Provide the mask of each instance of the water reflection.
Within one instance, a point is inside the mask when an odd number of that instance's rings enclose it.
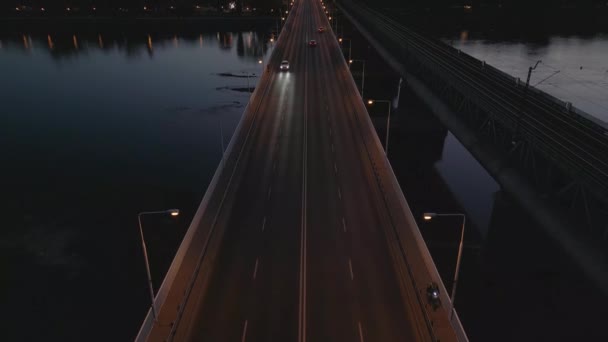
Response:
[[[11,260],[10,267],[2,271],[11,282],[5,284],[6,292],[15,294],[1,307],[11,312],[29,312],[27,320],[37,327],[36,331],[22,332],[23,315],[11,315],[2,334],[4,340],[68,340],[75,339],[69,327],[78,323],[79,332],[95,331],[98,321],[113,315],[118,323],[96,340],[127,340],[133,337],[149,306],[141,291],[140,254],[134,252],[133,215],[145,208],[176,206],[185,212],[171,229],[149,230],[154,283],[160,282],[219,162],[222,153],[220,127],[227,141],[237,125],[249,98],[246,86],[254,86],[259,78],[243,76],[260,73],[259,58],[271,48],[264,33],[239,33],[219,32],[215,30],[190,34],[152,31],[139,33],[66,31],[0,33],[0,95],[0,147],[2,151],[0,208],[5,219],[0,230],[0,252],[3,260]],[[90,306],[85,299],[92,291],[100,294],[99,305]],[[31,292],[51,301],[43,303],[27,299]],[[90,318],[83,322],[79,319],[84,315]],[[105,282],[94,281],[101,276]]]
[[[534,65],[539,59],[543,61],[533,72],[530,84],[564,101],[572,102],[574,106],[608,123],[608,34],[597,34],[593,36],[570,36],[566,37],[545,35],[526,37],[525,41],[521,39],[516,40],[498,35],[494,35],[464,30],[446,38],[455,48],[463,51],[515,77],[525,80],[527,76],[528,68]],[[456,37],[460,39],[451,40]]]
[[[120,34],[100,33],[94,35],[88,34],[61,34],[53,33],[34,35],[24,34],[0,36],[0,48],[9,47],[16,50],[29,51],[35,48],[39,50],[45,50],[56,60],[87,54],[89,50],[94,49],[107,51],[116,49],[125,52],[127,57],[137,57],[145,50],[151,59],[155,49],[180,48],[180,44],[197,45],[203,49],[204,41],[208,44],[216,44],[221,50],[232,51],[236,46],[236,53],[238,57],[251,61],[256,61],[271,49],[272,37],[258,32],[217,32],[215,33],[201,33],[193,35],[183,34],[174,34],[170,35],[162,34],[124,35]]]

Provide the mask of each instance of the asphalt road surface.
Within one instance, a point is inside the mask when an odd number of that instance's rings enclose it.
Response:
[[[382,205],[381,193],[357,125],[361,124],[355,117],[356,111],[365,111],[321,3],[317,0],[296,0],[256,93],[259,106],[250,106],[252,127],[236,172],[231,195],[227,196],[214,224],[223,237],[216,240],[217,252],[210,259],[203,284],[194,289],[179,324],[176,340],[203,341],[423,341],[406,304],[408,300],[398,281],[385,227],[390,225],[387,208]],[[287,73],[279,71],[280,60],[289,60],[291,67]],[[318,47],[309,47],[311,38],[318,42]],[[327,29],[324,33],[317,32],[321,25]]]

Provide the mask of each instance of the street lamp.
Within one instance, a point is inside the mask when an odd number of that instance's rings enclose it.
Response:
[[[369,105],[373,105],[375,101],[376,102],[387,103],[388,107],[388,113],[386,130],[385,143],[385,155],[388,156],[389,133],[390,125],[390,118],[392,102],[388,100],[377,100],[369,99],[368,102]]]
[[[346,38],[340,38],[338,39],[339,43],[342,43],[344,39],[349,41],[349,51],[348,58],[349,62],[351,60],[352,44],[352,39]]]
[[[364,87],[365,69],[365,60],[359,59],[349,59],[349,70],[350,68],[350,64],[357,61],[357,62],[361,62],[363,66],[361,86],[361,96],[363,99],[364,93]]]
[[[464,233],[466,218],[465,214],[455,213],[441,214],[428,212],[423,215],[424,220],[429,221],[436,217],[462,217],[461,234],[458,252],[455,272],[452,289],[451,296],[451,304],[450,319],[452,318],[454,310],[454,303],[459,272],[460,265],[461,261],[463,247]]]
[[[155,299],[151,276],[148,256],[142,228],[141,219],[142,215],[164,214],[168,214],[171,216],[179,216],[179,209],[168,209],[170,210],[156,211],[140,212],[138,215],[138,221],[141,240],[145,261],[146,268],[149,287],[150,294],[151,298],[151,304],[153,315],[154,321],[156,322],[157,317],[155,305]]]

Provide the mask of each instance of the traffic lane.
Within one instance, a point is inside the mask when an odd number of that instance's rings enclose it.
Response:
[[[354,312],[351,307],[353,301],[349,268],[348,235],[344,232],[342,224],[341,191],[335,168],[335,149],[332,141],[330,100],[328,93],[331,78],[326,75],[332,71],[324,62],[325,47],[310,48],[309,97],[309,161],[308,174],[309,180],[308,197],[309,201],[308,220],[309,241],[308,246],[308,296],[307,337],[312,341],[344,341],[357,339],[355,321],[353,317]],[[315,22],[311,27],[317,27]]]
[[[244,172],[243,163],[240,163],[234,175],[234,179],[231,186],[226,193],[225,202],[217,217],[218,219],[215,225],[213,218],[218,209],[208,212],[212,213],[200,224],[216,227],[214,233],[210,238],[208,253],[203,261],[203,268],[204,272],[199,272],[194,287],[191,292],[182,317],[178,323],[177,330],[178,335],[182,336],[189,333],[192,320],[197,316],[198,310],[197,306],[206,290],[211,283],[210,275],[214,275],[214,262],[218,257],[216,254],[221,252],[221,245],[223,240],[222,235],[225,230],[226,224],[226,213],[230,208],[238,191],[239,179]],[[256,130],[255,128],[259,126],[258,119],[263,115],[248,112],[243,120],[255,120],[252,124],[252,133],[250,139],[248,139],[244,148],[243,155],[246,156],[251,148],[251,142],[254,138]],[[170,315],[172,310],[174,316],[175,309],[182,302],[174,302],[174,306],[166,310]],[[189,283],[192,272],[181,281]],[[192,260],[198,260],[198,254],[189,258]],[[269,86],[272,87],[272,77],[265,81],[271,83]],[[259,109],[264,112],[264,103]],[[232,161],[227,164],[230,170]],[[201,248],[195,250],[201,253]],[[163,320],[163,322],[172,322],[169,320]],[[234,137],[238,139],[245,140],[244,138]],[[202,237],[202,240],[207,237]]]
[[[310,88],[317,90],[312,103],[316,105],[311,115],[315,115],[311,122],[313,129],[311,133],[311,152],[313,156],[310,169],[315,181],[311,183],[310,189],[311,193],[310,202],[316,205],[310,211],[310,249],[309,308],[308,337],[315,341],[338,341],[359,340],[358,328],[360,312],[354,291],[350,244],[350,235],[347,231],[345,219],[343,222],[341,184],[335,161],[335,149],[333,142],[333,116],[344,109],[337,105],[332,96],[328,96],[333,88],[332,84],[335,80],[331,77],[334,66],[329,62],[328,45],[322,43],[326,39],[315,31],[320,46],[311,49],[311,73],[313,81]],[[313,10],[313,31],[322,24]]]
[[[315,126],[313,141],[317,142],[317,148],[313,148],[317,165],[312,165],[317,180],[324,180],[324,182],[318,182],[317,195],[320,199],[316,208],[326,209],[310,214],[325,222],[318,226],[318,239],[311,238],[310,255],[318,257],[319,261],[310,267],[317,267],[317,272],[311,271],[311,286],[309,334],[312,340],[326,340],[326,341],[359,339],[358,332],[359,310],[357,305],[350,271],[352,267],[350,244],[350,238],[343,215],[341,181],[336,163],[336,150],[334,144],[334,116],[343,110],[330,94],[335,80],[332,76],[334,66],[330,62],[328,45],[323,43],[332,35],[315,32],[319,47],[312,49],[311,65],[314,82],[311,86],[318,91],[315,96],[318,111],[326,115],[317,115],[314,122]],[[313,31],[323,25],[317,12],[313,8]],[[313,294],[320,300],[315,302]],[[316,227],[311,224],[311,232]]]
[[[268,193],[271,203],[267,216],[262,219],[265,237],[255,281],[256,293],[255,303],[250,310],[247,329],[241,337],[247,340],[262,341],[274,340],[278,341],[293,340],[297,338],[297,322],[298,275],[299,237],[301,202],[302,149],[303,115],[302,110],[304,106],[303,87],[305,51],[301,39],[306,33],[304,26],[300,24],[292,39],[295,52],[291,59],[292,69],[280,75],[286,82],[290,82],[286,88],[288,99],[293,100],[293,104],[288,104],[286,110],[279,114],[282,125],[277,142],[277,156],[273,168],[275,181]],[[299,15],[294,18],[295,22],[303,18]]]
[[[260,250],[260,265],[255,283],[256,289],[255,303],[251,309],[249,317],[250,330],[247,334],[247,341],[288,341],[297,339],[298,307],[298,287],[299,233],[301,208],[302,140],[302,124],[297,120],[280,119],[284,121],[284,137],[289,136],[289,139],[280,138],[278,154],[273,166],[275,180],[270,193],[269,207],[262,221],[260,232],[264,238]],[[289,114],[284,111],[283,118]]]
[[[281,124],[276,142],[276,155],[270,172],[273,176],[272,188],[268,191],[269,207],[262,221],[263,227],[260,231],[264,238],[260,251],[259,266],[255,281],[256,295],[255,301],[249,312],[248,319],[248,329],[245,336],[246,341],[288,341],[297,339],[298,321],[299,248],[302,180],[303,116],[302,110],[304,106],[303,85],[303,78],[305,70],[302,65],[297,64],[293,69],[280,75],[285,82],[284,95],[288,102],[284,109],[279,114]],[[294,39],[295,56],[301,57],[302,52],[301,45]],[[298,36],[304,34],[302,29]]]
[[[260,111],[256,129],[253,133],[252,148],[242,161],[245,170],[236,193],[236,199],[230,213],[223,214],[224,221],[218,221],[218,225],[225,224],[225,233],[209,284],[209,288],[198,305],[200,312],[196,321],[200,328],[192,331],[191,339],[218,340],[239,336],[238,328],[244,320],[245,312],[253,295],[252,290],[251,275],[254,265],[257,248],[262,243],[259,231],[259,213],[265,211],[267,203],[258,199],[263,197],[271,181],[268,171],[272,166],[271,152],[274,147],[270,142],[276,134],[277,124],[273,115],[267,115],[280,109],[281,105],[278,101],[267,101]],[[276,93],[281,84],[274,82],[272,93]]]
[[[361,101],[349,78],[348,70],[344,66],[339,74],[337,85],[343,90],[350,89],[345,97],[341,97],[346,109],[337,133],[340,137],[340,164],[348,165],[352,171],[344,175],[343,181],[348,192],[345,202],[347,217],[352,221],[353,249],[358,252],[354,255],[354,272],[361,275],[356,282],[359,290],[359,299],[362,309],[364,332],[366,338],[374,340],[391,341],[401,340],[405,337],[410,340],[418,340],[415,328],[411,326],[412,320],[405,307],[403,295],[399,285],[387,240],[395,239],[392,235],[385,236],[386,228],[390,226],[390,221],[376,182],[364,145],[360,138],[358,125],[354,116],[357,109],[354,101]],[[341,58],[337,53],[336,59]],[[365,113],[358,115],[369,115]]]
[[[363,309],[364,323],[368,328],[365,333],[374,339],[386,341],[398,340],[408,335],[412,340],[418,340],[417,329],[412,324],[411,308],[406,308],[405,304],[406,300],[405,296],[415,296],[415,294],[404,294],[400,289],[392,256],[389,252],[389,241],[394,240],[394,235],[390,234],[391,224],[373,173],[368,161],[365,149],[356,133],[359,130],[351,120],[350,130],[352,143],[343,145],[344,164],[351,165],[354,172],[345,175],[344,182],[351,184],[348,188],[352,190],[352,194],[346,198],[351,202],[346,204],[347,208],[351,209],[347,216],[352,218],[355,225],[353,232],[357,234],[353,238],[353,248],[361,252],[355,257],[357,265],[364,277],[359,278],[361,294],[360,298]],[[353,114],[356,109],[352,108],[348,111]],[[388,228],[389,236],[385,235]],[[357,184],[366,184],[358,187]]]
[[[425,340],[430,338],[426,324],[426,320],[424,310],[418,302],[416,290],[412,286],[411,279],[403,259],[404,257],[400,248],[400,242],[396,239],[394,231],[389,221],[387,225],[381,226],[382,230],[385,234],[385,238],[387,242],[383,248],[389,248],[387,253],[393,261],[393,268],[400,290],[403,295],[402,304],[408,316],[406,322],[409,326],[407,330],[419,340]],[[355,89],[349,96],[353,97],[349,102],[355,110],[352,114],[353,121],[359,121],[361,124],[359,132],[362,130],[367,132],[367,114],[364,103],[356,101],[359,97],[356,88],[352,83],[351,77],[347,67],[343,66],[337,71],[341,74],[340,79],[348,83],[343,86]],[[375,177],[369,157],[363,150],[361,161],[364,164],[356,169],[361,170],[365,170],[370,180],[371,189],[377,194],[377,198],[371,201],[375,203],[382,203],[384,198],[380,191],[379,184]],[[383,152],[376,144],[372,144],[370,152],[374,154],[372,159],[376,160],[384,158]],[[386,214],[380,217],[388,221],[390,212],[384,207],[380,209]],[[335,59],[342,61],[342,54],[336,48],[335,55]],[[396,212],[395,215],[404,215],[404,212]],[[363,149],[363,141],[361,137],[357,137],[361,142]],[[388,190],[400,191],[399,187],[395,190],[392,188]],[[372,130],[369,134],[376,134]],[[389,177],[395,177],[390,174]]]
[[[395,273],[392,258],[388,252],[387,239],[382,228],[390,224],[386,210],[381,204],[382,200],[379,194],[375,177],[371,171],[365,148],[360,138],[356,133],[359,130],[352,115],[357,108],[354,101],[361,101],[349,78],[348,70],[345,66],[335,43],[332,52],[334,63],[341,66],[335,89],[335,98],[341,101],[344,109],[341,124],[337,124],[339,141],[346,143],[340,145],[341,164],[350,166],[351,172],[345,173],[341,179],[345,186],[345,208],[347,208],[347,217],[352,220],[353,242],[353,250],[357,251],[353,271],[362,274],[355,283],[359,286],[359,297],[363,308],[364,322],[364,333],[373,339],[385,341],[400,340],[407,336],[413,340],[412,328],[404,328],[410,320],[406,313],[402,300],[394,300],[402,296]],[[339,96],[346,91],[346,96]]]
[[[214,254],[216,249],[213,247],[218,240],[215,233],[209,237],[210,228],[213,224],[214,218],[219,206],[220,199],[224,196],[227,181],[230,171],[226,171],[219,179],[218,187],[212,195],[206,211],[202,216],[195,231],[192,241],[184,256],[183,261],[176,275],[167,297],[159,311],[159,321],[162,324],[167,324],[175,319],[175,308],[180,305],[183,298],[183,293],[182,288],[186,288],[190,282],[201,252],[208,239],[209,241],[208,254]],[[243,128],[243,132],[246,132],[251,125],[256,115],[251,113],[253,106],[257,106],[258,101],[254,102],[242,119],[244,121],[240,124]],[[228,170],[232,168],[236,159],[235,155],[240,151],[239,142],[245,140],[244,136],[234,137],[237,141],[236,148],[231,155],[226,158]],[[151,336],[163,336],[169,329],[156,324]],[[283,40],[279,40],[275,47],[275,52],[270,59],[270,65],[278,52],[282,50],[288,41]],[[195,288],[190,292],[189,301],[200,296],[201,289]],[[188,321],[188,311],[192,307],[189,303],[185,309],[183,320]],[[226,193],[228,199],[234,191],[229,189]],[[272,78],[264,80],[264,84],[272,83]],[[197,284],[201,282],[200,273],[196,281]],[[173,290],[178,287],[181,290]],[[234,175],[238,175],[237,171]]]
[[[277,51],[281,51],[284,47],[284,43],[285,39],[281,39],[277,44]],[[199,289],[194,289],[192,294],[190,298],[191,298],[190,302],[193,302],[192,298],[196,298],[197,296],[195,292],[198,290],[203,291]],[[277,54],[275,53],[271,59],[270,65],[271,64],[273,63],[273,59],[276,60],[277,58],[276,59]],[[251,115],[247,115],[244,119],[245,120],[251,121]],[[215,239],[218,240],[217,235],[219,234],[214,234],[211,240]],[[205,215],[207,219],[210,219],[210,216],[215,216],[213,215]],[[183,282],[187,282],[188,280],[186,278],[190,278],[186,276],[183,281]],[[194,257],[190,257],[189,260],[192,259],[192,260],[197,259],[196,256]],[[234,191],[229,191],[229,196],[228,194],[227,198],[231,198],[230,193]],[[201,277],[200,276],[198,281],[197,279],[197,284],[200,283],[200,279]],[[246,150],[251,147],[247,146],[245,148]],[[189,303],[186,308],[191,307]],[[223,225],[219,223],[216,225],[221,226]],[[211,222],[207,222],[207,224],[211,225]],[[184,316],[183,321],[187,320]],[[169,301],[166,305],[170,305]],[[249,126],[247,123],[245,126]],[[203,261],[207,263],[207,260]],[[238,175],[239,172],[235,173]],[[171,310],[169,309],[169,311],[173,311]],[[183,328],[179,328],[182,329],[183,331]],[[239,168],[241,168],[240,165]],[[228,206],[228,204],[225,205]],[[249,141],[248,144],[249,146]],[[208,272],[211,273],[213,272]]]
[[[375,194],[368,181],[360,171],[362,167],[358,165],[358,157],[352,152],[360,152],[360,147],[352,138],[350,144],[346,143],[337,148],[339,152],[338,164],[350,171],[341,175],[341,180],[344,184],[344,194],[346,211],[345,215],[352,236],[353,264],[353,271],[357,288],[357,296],[361,310],[361,319],[365,336],[374,340],[395,341],[409,335],[409,329],[402,329],[408,324],[409,318],[403,305],[402,294],[400,290],[393,266],[393,262],[387,251],[388,247],[383,228],[389,224],[387,218],[383,217],[382,210],[376,206],[382,201]],[[338,130],[337,135],[346,140],[351,133]],[[350,126],[350,131],[358,128]]]
[[[251,152],[247,154],[245,176],[236,198],[240,205],[235,206],[233,211],[240,214],[227,225],[227,234],[218,263],[219,272],[211,282],[208,296],[212,302],[208,303],[203,301],[201,314],[204,327],[196,332],[192,338],[207,338],[212,339],[226,337],[223,331],[226,326],[231,327],[230,332],[243,321],[243,312],[233,309],[246,307],[247,296],[251,296],[250,290],[238,287],[251,282],[246,281],[244,274],[248,274],[252,267],[255,252],[252,248],[251,238],[242,231],[242,227],[247,227],[249,231],[256,231],[255,226],[257,213],[265,210],[259,205],[265,202],[256,200],[263,197],[265,189],[270,182],[268,178],[268,171],[272,166],[270,161],[267,157],[268,150],[274,148],[271,142],[277,134],[278,123],[274,114],[285,109],[277,106],[278,101],[273,99],[286,99],[279,94],[284,90],[284,81],[281,73],[273,77],[273,87],[268,98],[273,100],[264,102],[264,107],[260,109],[258,128],[254,134],[254,147]],[[293,50],[293,44],[289,44],[289,49]]]

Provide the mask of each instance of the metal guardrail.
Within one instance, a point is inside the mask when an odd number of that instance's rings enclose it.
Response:
[[[418,62],[435,71],[463,93],[475,98],[476,104],[482,108],[504,126],[517,131],[519,136],[531,143],[534,149],[556,164],[562,171],[584,184],[586,188],[604,202],[608,202],[608,124],[604,123],[588,114],[533,87],[525,88],[517,79],[438,40],[425,37],[405,27],[386,15],[359,4],[348,3],[348,8],[367,26],[384,34],[381,39],[415,57]]]

